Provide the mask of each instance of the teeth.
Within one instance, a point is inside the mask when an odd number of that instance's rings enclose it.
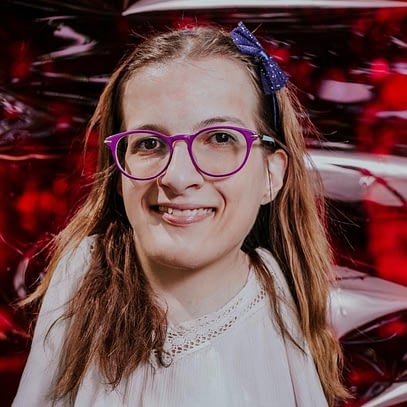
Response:
[[[191,217],[195,216],[204,215],[212,212],[213,210],[209,208],[204,208],[190,209],[182,210],[169,207],[160,206],[159,209],[160,212],[165,212],[171,215],[178,216]]]

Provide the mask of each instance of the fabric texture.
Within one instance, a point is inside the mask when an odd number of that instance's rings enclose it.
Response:
[[[165,348],[168,353],[168,367],[159,366],[155,353],[151,355],[149,363],[137,368],[130,377],[113,390],[107,385],[94,365],[88,371],[75,399],[75,407],[121,407],[128,406],[151,407],[255,407],[284,406],[319,407],[328,406],[309,350],[300,333],[296,316],[292,309],[292,300],[282,273],[274,259],[268,252],[261,250],[261,255],[275,279],[281,299],[282,313],[292,334],[303,347],[305,354],[289,340],[282,337],[273,317],[267,295],[252,271],[241,291],[219,310],[193,320],[176,325],[169,324]],[[67,327],[67,321],[58,321],[44,341],[48,329],[61,315],[87,269],[92,238],[86,238],[75,252],[63,258],[55,272],[43,303],[35,331],[31,351],[12,407],[26,407],[68,406],[65,401],[52,402],[47,396],[56,374],[61,346]]]

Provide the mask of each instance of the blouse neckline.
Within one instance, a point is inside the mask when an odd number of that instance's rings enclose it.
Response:
[[[260,285],[254,272],[250,270],[246,283],[236,295],[223,306],[219,309],[197,318],[180,323],[176,325],[170,323],[168,326],[166,340],[164,346],[165,351],[164,358],[164,363],[169,363],[208,345],[217,338],[228,332],[258,311],[266,302],[266,293],[263,287]],[[157,355],[154,351],[149,361],[157,368]]]

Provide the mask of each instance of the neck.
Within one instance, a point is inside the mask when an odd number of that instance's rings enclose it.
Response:
[[[249,270],[249,261],[247,255],[240,250],[226,256],[212,264],[208,264],[202,267],[193,269],[182,268],[175,268],[165,265],[142,261],[142,267],[153,290],[158,296],[167,312],[168,321],[175,325],[204,315],[219,309],[237,294],[246,283]]]

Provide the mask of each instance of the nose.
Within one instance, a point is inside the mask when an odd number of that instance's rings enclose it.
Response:
[[[187,144],[185,141],[176,141],[174,144],[173,152],[171,160],[166,170],[159,180],[160,184],[170,189],[174,192],[178,194],[191,187],[199,188],[203,184],[204,180],[203,176],[195,167],[189,154]]]

